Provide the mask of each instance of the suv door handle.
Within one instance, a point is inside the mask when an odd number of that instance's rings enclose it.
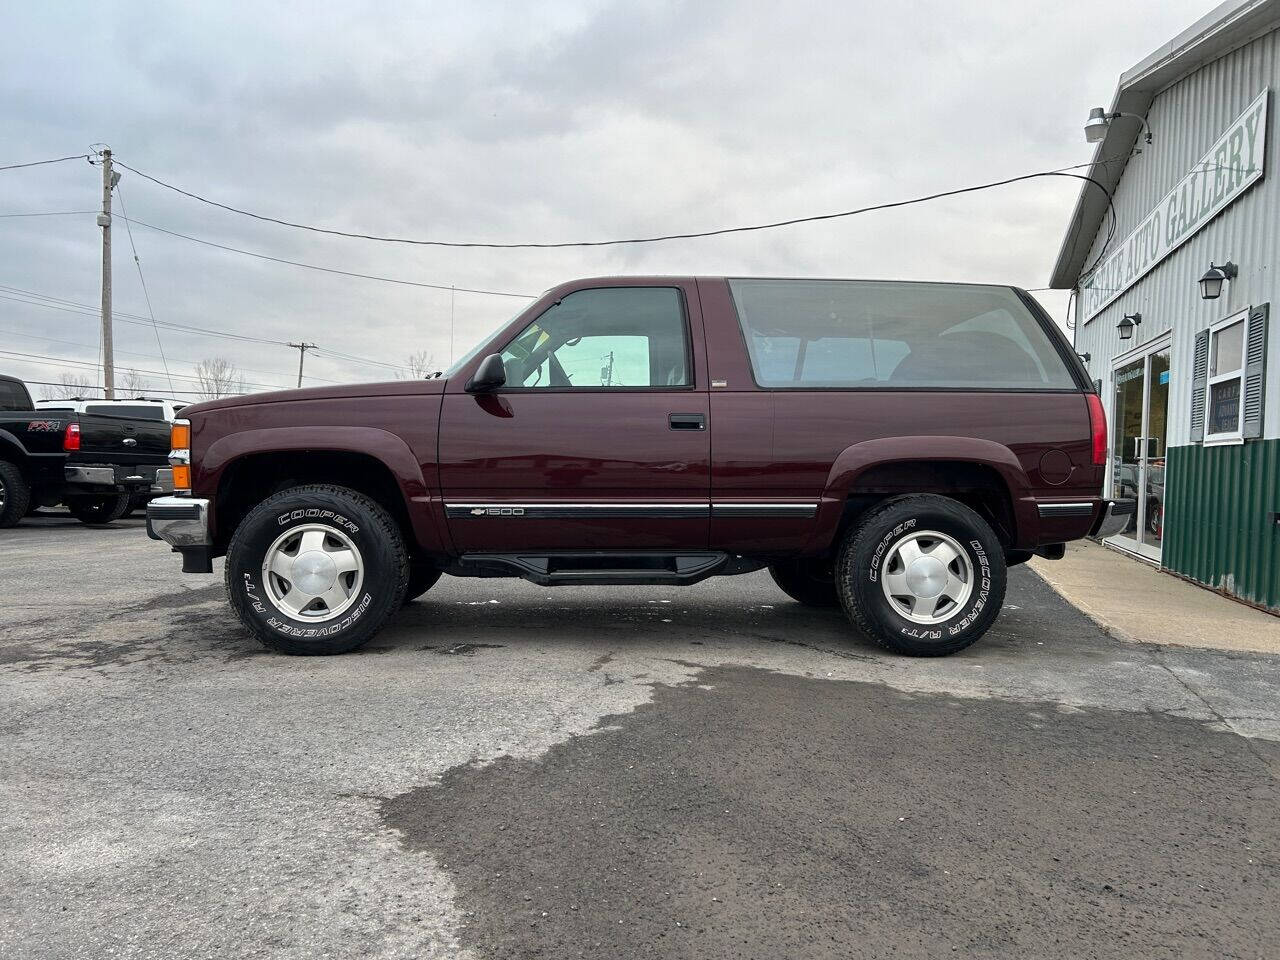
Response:
[[[127,437],[122,441],[124,445],[129,446],[136,446],[137,440],[131,437]]]
[[[669,428],[673,430],[704,430],[706,425],[705,415],[701,413],[671,413],[669,417]]]

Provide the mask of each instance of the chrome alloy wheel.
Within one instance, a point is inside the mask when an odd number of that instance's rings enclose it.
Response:
[[[2,478],[0,478],[0,513],[3,512],[7,502],[7,488]]]
[[[339,616],[353,604],[359,595],[363,580],[364,564],[360,551],[348,536],[335,528],[318,524],[308,524],[292,528],[276,539],[266,553],[262,569],[262,577],[267,594],[275,606],[291,617],[310,622],[324,622]]]
[[[973,592],[974,572],[968,555],[956,540],[938,531],[919,531],[903,537],[891,546],[882,562],[880,576],[884,593],[894,611],[914,623],[932,625],[947,621],[964,607]]]

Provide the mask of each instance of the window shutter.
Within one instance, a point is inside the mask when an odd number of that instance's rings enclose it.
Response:
[[[1189,436],[1192,442],[1203,442],[1204,428],[1210,330],[1206,328],[1196,334],[1194,344]]]
[[[1269,304],[1252,307],[1249,315],[1245,353],[1244,375],[1242,387],[1242,436],[1246,439],[1259,439],[1262,435],[1266,382],[1265,373]]]

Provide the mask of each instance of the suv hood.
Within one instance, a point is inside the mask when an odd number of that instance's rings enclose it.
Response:
[[[227,397],[195,403],[184,407],[178,416],[183,419],[221,410],[262,404],[312,400],[414,395],[425,396],[441,394],[447,381],[441,378],[434,379],[342,385],[274,391]]]

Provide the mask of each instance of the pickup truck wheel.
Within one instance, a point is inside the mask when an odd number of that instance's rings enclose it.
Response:
[[[0,528],[16,526],[28,513],[31,493],[30,487],[16,466],[8,461],[0,460]]]
[[[897,653],[915,656],[940,656],[957,652],[981,638],[1002,609],[1007,577],[1003,548],[990,527],[977,513],[957,501],[935,495],[915,495],[890,499],[872,509],[846,537],[836,568],[836,584],[844,610],[853,622],[879,644]]]
[[[308,485],[283,490],[259,504],[239,524],[228,547],[225,576],[228,598],[241,621],[264,645],[283,653],[299,655],[329,655],[352,651],[364,645],[402,605],[409,569],[406,547],[397,524],[378,503],[350,489],[329,485]]]
[[[835,583],[832,560],[802,559],[769,565],[769,572],[777,585],[791,598],[804,605],[827,608],[840,606],[840,602]]]
[[[91,497],[76,497],[67,502],[68,509],[74,517],[83,523],[92,525],[107,524],[124,516],[127,512],[130,500],[130,493],[120,493],[115,495]]]
[[[418,564],[412,564],[409,571],[408,580],[403,603],[408,604],[424,594],[440,579],[441,574],[439,570],[429,566]]]

